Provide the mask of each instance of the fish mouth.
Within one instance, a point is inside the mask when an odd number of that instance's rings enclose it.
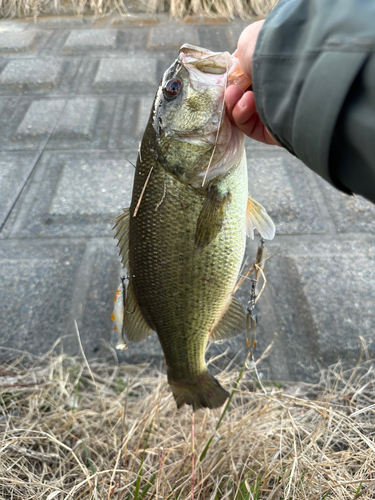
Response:
[[[248,89],[252,83],[250,78],[245,74],[240,66],[238,58],[226,52],[215,52],[196,46],[188,44],[181,45],[177,62],[184,66],[191,69],[195,68],[202,73],[208,75],[217,75],[217,80],[216,84],[226,86],[235,85],[239,87],[244,91]],[[210,84],[215,84],[211,77]]]
[[[216,177],[224,175],[229,171],[232,166],[240,161],[243,155],[244,135],[229,119],[225,112],[224,92],[227,86],[234,84],[245,90],[250,86],[251,81],[243,72],[239,65],[238,59],[227,52],[215,52],[185,43],[180,49],[178,58],[176,62],[188,70],[190,84],[197,89],[210,85],[218,86],[222,88],[216,111],[211,118],[217,125],[213,131],[212,127],[208,133],[204,133],[204,126],[199,130],[181,135],[179,139],[183,141],[193,141],[197,144],[208,147],[212,146],[212,155],[208,165],[201,172],[196,170],[193,183],[201,186]]]

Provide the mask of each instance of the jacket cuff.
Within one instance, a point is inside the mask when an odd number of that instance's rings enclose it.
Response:
[[[350,88],[366,59],[368,54],[360,52],[345,52],[333,51],[331,52],[323,52],[312,65],[302,88],[297,102],[292,129],[292,142],[296,155],[306,164],[326,180],[331,183],[337,184],[329,171],[329,159],[330,147],[336,122]]]

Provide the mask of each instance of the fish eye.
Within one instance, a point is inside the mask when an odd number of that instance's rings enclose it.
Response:
[[[166,97],[172,98],[178,95],[182,87],[182,83],[180,80],[176,79],[171,79],[173,80],[168,81],[164,89],[164,94],[165,92]]]

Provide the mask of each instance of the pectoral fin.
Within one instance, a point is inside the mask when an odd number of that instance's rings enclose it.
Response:
[[[111,229],[116,230],[115,237],[118,241],[117,245],[119,248],[119,253],[124,268],[128,269],[129,265],[129,231],[130,209],[128,208],[123,209],[123,214],[120,215],[113,220],[115,223],[114,227]]]
[[[272,240],[275,235],[275,227],[273,221],[267,213],[263,206],[261,205],[255,200],[249,196],[247,203],[247,235],[254,239],[254,228],[256,228],[260,234],[264,239]]]
[[[237,336],[244,332],[246,328],[246,322],[247,314],[243,306],[237,299],[233,297],[226,311],[211,333],[209,340],[216,342],[221,342]]]
[[[228,192],[224,193],[219,192],[216,187],[212,186],[210,189],[204,202],[199,216],[197,222],[195,236],[195,243],[198,250],[201,250],[214,240],[220,231],[223,224],[227,205],[230,199],[230,195]]]

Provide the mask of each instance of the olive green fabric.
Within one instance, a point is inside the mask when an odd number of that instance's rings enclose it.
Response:
[[[375,1],[350,0],[281,0],[267,19],[259,35],[253,59],[253,85],[257,109],[264,124],[279,142],[325,179],[343,191],[361,194],[375,203]]]

